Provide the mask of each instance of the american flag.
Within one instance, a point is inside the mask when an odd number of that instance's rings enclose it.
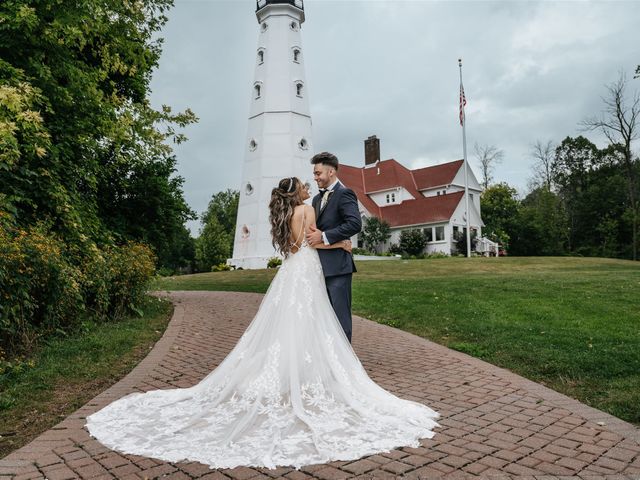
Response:
[[[460,89],[460,100],[459,115],[460,125],[463,126],[464,124],[465,115],[464,108],[466,105],[466,100],[462,83],[461,82]]]

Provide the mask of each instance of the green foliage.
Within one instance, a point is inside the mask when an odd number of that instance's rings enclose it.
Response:
[[[530,193],[522,202],[520,212],[518,229],[512,241],[511,252],[516,255],[560,255],[565,253],[568,234],[568,227],[566,213],[559,197],[545,187],[539,187]]]
[[[0,349],[11,355],[24,351],[31,351],[36,345],[39,338],[56,333],[63,334],[77,328],[87,315],[97,319],[107,319],[116,320],[128,313],[137,311],[154,271],[154,256],[149,248],[141,244],[131,243],[99,249],[93,242],[87,241],[82,250],[66,245],[59,235],[52,233],[43,222],[27,229],[14,228],[0,222],[0,290],[3,300],[0,304]]]
[[[467,255],[467,246],[466,229],[457,231],[454,235],[454,241],[455,249],[458,254]],[[478,241],[477,237],[477,233],[474,229],[470,233],[471,253],[475,252],[476,246]]]
[[[499,183],[484,190],[481,195],[481,206],[482,218],[485,224],[483,231],[484,234],[508,248],[510,240],[513,236],[518,225],[520,204],[516,189],[505,183]]]
[[[267,264],[267,268],[276,268],[282,265],[282,259],[278,257],[270,257]]]
[[[143,2],[88,0],[81,2],[28,2],[24,0],[9,0],[0,3],[0,207],[0,226],[3,254],[0,273],[0,325],[1,345],[9,352],[29,347],[40,335],[67,331],[78,323],[79,314],[116,319],[126,311],[135,311],[156,261],[172,270],[193,263],[195,245],[184,226],[186,220],[196,218],[183,199],[182,178],[176,175],[176,161],[170,144],[186,140],[177,130],[198,120],[190,110],[175,114],[166,106],[154,111],[148,100],[150,77],[159,60],[161,40],[158,35],[173,0],[151,0]]]
[[[378,218],[378,217],[373,216],[366,219],[364,226],[360,234],[364,244],[371,250],[377,253],[381,244],[387,241],[391,236],[390,227],[387,222]]]
[[[415,256],[424,253],[427,243],[427,239],[422,230],[416,229],[409,229],[401,231],[399,246],[399,250],[404,253]]]
[[[121,2],[113,0],[90,0],[78,3],[31,2],[13,0],[0,3],[0,143],[4,154],[0,164],[0,191],[6,194],[6,209],[22,227],[51,220],[51,229],[67,242],[78,243],[89,237],[100,244],[133,240],[149,242],[162,263],[171,262],[171,253],[184,238],[184,220],[195,217],[182,198],[181,177],[171,177],[175,172],[175,162],[169,142],[181,142],[186,138],[175,131],[174,125],[183,127],[197,120],[191,111],[173,115],[169,106],[155,112],[147,99],[152,72],[158,61],[161,41],[156,34],[166,21],[165,12],[172,4],[172,0],[151,0],[147,2]]]
[[[196,240],[196,266],[198,271],[212,271],[212,267],[225,262],[232,255],[239,197],[239,192],[229,189],[213,195],[206,211],[202,214],[200,235]]]
[[[217,272],[225,271],[229,271],[232,270],[232,266],[226,263],[220,263],[212,268],[212,271]]]

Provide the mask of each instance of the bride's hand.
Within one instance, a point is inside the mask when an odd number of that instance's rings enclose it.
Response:
[[[352,242],[349,240],[344,240],[340,243],[342,244],[341,247],[342,248],[346,251],[350,253],[351,253],[352,249]]]

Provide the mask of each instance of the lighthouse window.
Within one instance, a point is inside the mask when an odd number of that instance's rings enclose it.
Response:
[[[257,143],[255,139],[251,139],[249,143],[249,147],[251,151],[255,151],[257,147]]]
[[[298,24],[294,21],[293,20],[290,24],[290,26],[291,30],[296,31],[297,31],[298,27]]]
[[[293,61],[297,63],[299,62],[300,52],[300,50],[298,49],[294,49],[293,52]]]
[[[267,30],[268,26],[269,25],[265,22],[261,24],[261,31],[264,32]]]
[[[302,97],[303,85],[301,82],[297,82],[299,83],[296,83],[296,95],[300,97]]]
[[[258,53],[258,60],[259,64],[262,64],[264,61],[264,52],[263,50],[259,50]]]
[[[260,84],[256,84],[255,86],[254,84],[255,97],[256,99],[260,98],[261,94],[261,88]]]
[[[298,142],[298,146],[301,150],[305,150],[308,149],[308,143],[306,139],[304,138],[303,138]]]
[[[245,187],[245,191],[246,195],[250,195],[252,194],[254,190],[253,186],[249,183],[247,183]]]

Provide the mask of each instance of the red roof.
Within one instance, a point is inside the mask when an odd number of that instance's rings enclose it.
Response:
[[[417,185],[420,190],[451,184],[451,183],[462,166],[464,160],[458,160],[452,162],[424,168],[418,169],[412,171],[413,177]]]
[[[462,160],[415,170],[409,170],[393,159],[378,162],[377,166],[359,168],[341,164],[338,174],[340,181],[355,192],[360,202],[369,213],[385,220],[393,227],[422,224],[449,220],[463,196],[463,192],[458,192],[436,196],[424,197],[419,190],[451,183],[462,164]],[[400,203],[380,207],[370,198],[368,194],[403,186],[414,198]]]

